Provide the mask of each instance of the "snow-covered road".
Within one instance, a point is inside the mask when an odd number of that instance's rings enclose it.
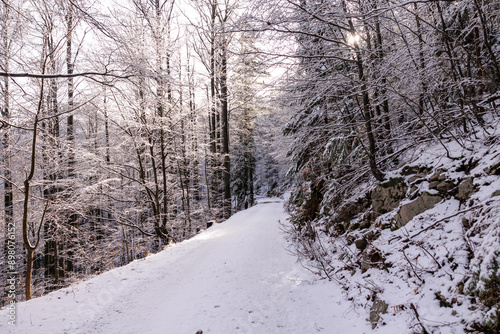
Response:
[[[238,213],[222,224],[217,224],[194,238],[170,247],[162,252],[37,299],[18,304],[17,327],[7,325],[7,310],[0,310],[0,333],[27,333],[34,334],[51,333],[112,333],[194,334],[200,329],[205,334],[253,333],[257,334],[286,333],[308,334],[317,333],[368,333],[370,329],[366,320],[351,309],[349,303],[341,302],[339,287],[330,282],[318,281],[311,284],[313,275],[296,263],[296,258],[288,253],[278,222],[287,218],[282,202],[276,199],[261,199],[259,204],[249,209]]]

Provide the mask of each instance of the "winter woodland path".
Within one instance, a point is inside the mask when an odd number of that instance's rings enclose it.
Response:
[[[281,201],[274,199],[261,199],[258,205],[236,214],[227,221],[212,227],[192,239],[173,246],[160,253],[111,271],[57,292],[18,305],[18,323],[15,328],[8,326],[6,309],[0,311],[0,333],[107,333],[195,334],[200,329],[205,334],[255,333],[260,334],[283,333],[311,334],[316,333],[365,333],[370,331],[366,320],[351,309],[348,303],[341,302],[339,288],[331,282],[318,281],[310,285],[313,275],[296,263],[296,258],[285,250],[286,245],[278,221],[287,218]]]

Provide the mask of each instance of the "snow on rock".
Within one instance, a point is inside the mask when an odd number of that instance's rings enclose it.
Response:
[[[295,257],[287,251],[278,221],[287,219],[282,201],[275,199],[261,199],[257,206],[238,213],[222,224],[217,224],[193,238],[170,247],[159,253],[39,298],[17,304],[18,319],[16,327],[7,325],[7,309],[0,310],[0,333],[51,333],[152,333],[193,334],[200,330],[205,334],[250,333],[366,333],[370,331],[369,323],[343,297],[340,287],[332,282],[315,280],[314,275],[298,264]]]

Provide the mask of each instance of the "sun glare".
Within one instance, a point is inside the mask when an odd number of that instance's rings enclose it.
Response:
[[[358,44],[360,40],[360,36],[359,35],[355,33],[356,34],[348,34],[347,39],[347,43],[352,46],[354,46]]]

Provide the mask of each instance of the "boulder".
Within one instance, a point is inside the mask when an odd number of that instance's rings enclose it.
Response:
[[[419,169],[419,166],[406,166],[402,168],[401,175],[407,176],[412,175],[418,173]]]
[[[347,234],[346,239],[347,245],[351,245],[355,242],[356,238],[355,236],[351,234]]]
[[[380,237],[380,231],[376,230],[371,230],[369,231],[363,235],[366,240],[372,241]]]
[[[367,247],[368,243],[366,239],[365,238],[361,238],[354,241],[355,245],[358,250],[362,251]]]
[[[414,186],[413,185],[410,189],[410,196],[414,196],[417,192],[418,191],[418,187]]]
[[[365,197],[361,197],[363,198],[358,198],[358,200],[354,202],[349,202],[345,204],[339,208],[335,210],[336,215],[334,219],[333,218],[333,223],[336,224],[343,222],[348,223],[357,215],[366,210],[369,206],[369,200]]]
[[[447,170],[443,169],[438,169],[429,179],[429,181],[441,181],[445,179],[446,177],[440,176]],[[441,177],[441,179],[439,178]]]
[[[423,194],[413,201],[409,203],[402,205],[398,212],[394,218],[396,221],[399,227],[406,225],[407,223],[417,215],[422,213],[432,208],[436,204],[441,201],[441,196],[439,195],[430,194],[425,191]]]
[[[386,213],[398,207],[400,202],[405,196],[408,188],[403,178],[391,178],[389,181],[378,185],[371,193],[371,201],[373,206],[373,210],[376,217],[377,216]]]
[[[428,175],[425,173],[418,173],[408,178],[408,183],[410,183],[410,184],[418,180],[425,178]]]
[[[381,315],[386,313],[388,308],[388,304],[384,301],[380,299],[376,296],[375,299],[370,309],[370,312],[369,319],[372,325],[372,329],[376,328]]]
[[[429,189],[434,189],[438,191],[443,194],[446,194],[447,192],[455,187],[455,183],[452,181],[447,181],[446,179],[446,175],[444,174],[440,174],[436,176],[436,174],[432,177],[433,179],[429,184]]]
[[[431,181],[429,184],[429,189],[436,189],[436,188],[439,184],[440,182],[436,180],[437,181]]]
[[[458,187],[458,191],[455,197],[460,200],[468,200],[471,196],[474,191],[474,189],[473,178],[466,178],[459,183]]]
[[[359,265],[362,273],[366,272],[369,268],[377,268],[382,269],[384,266],[384,259],[378,249],[372,246],[366,250],[367,251],[362,252],[358,258],[357,262]]]
[[[438,191],[442,194],[446,194],[447,192],[455,187],[455,183],[452,181],[446,181],[442,180],[444,181],[440,181],[435,188]]]

